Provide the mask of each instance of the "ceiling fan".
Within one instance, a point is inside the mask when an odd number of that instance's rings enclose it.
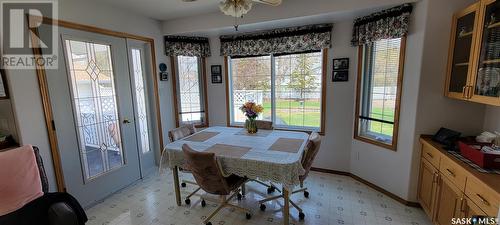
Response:
[[[281,4],[282,0],[221,0],[219,7],[222,12],[226,15],[232,16],[235,17],[235,23],[234,27],[237,32],[238,30],[237,18],[241,18],[244,14],[248,13],[251,9],[254,2],[273,6],[278,6]]]

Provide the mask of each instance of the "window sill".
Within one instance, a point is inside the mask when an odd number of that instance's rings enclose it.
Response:
[[[355,139],[359,141],[375,145],[379,147],[381,147],[389,150],[396,151],[397,151],[397,146],[396,142],[393,142],[393,144],[389,144],[378,141],[370,138],[364,137],[357,135],[355,135],[354,138]]]
[[[322,135],[326,134],[322,131],[319,131],[322,129],[300,129],[288,128],[278,127],[274,127],[274,130],[289,131],[304,132],[310,134],[313,132],[317,132],[318,134]],[[228,127],[243,128],[243,124],[242,123],[240,124],[229,124]]]

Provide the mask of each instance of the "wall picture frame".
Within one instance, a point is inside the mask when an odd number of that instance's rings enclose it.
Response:
[[[337,59],[333,59],[333,69],[334,71],[343,70],[348,70],[349,68],[349,58],[335,58]]]
[[[335,58],[337,59],[333,59],[332,81],[333,82],[346,82],[348,81],[349,69],[349,58]]]
[[[8,99],[9,97],[7,83],[5,71],[6,70],[0,69],[0,99]]]
[[[333,71],[332,80],[332,82],[347,82],[348,80],[348,70],[341,70],[339,71]]]
[[[211,79],[213,84],[218,84],[222,83],[222,66],[220,65],[212,65],[211,68]]]

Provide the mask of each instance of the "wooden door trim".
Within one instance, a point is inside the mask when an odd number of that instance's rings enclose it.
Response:
[[[138,40],[148,43],[151,49],[151,60],[152,72],[151,76],[153,80],[156,114],[157,125],[158,129],[159,147],[162,148],[164,144],[163,139],[160,104],[158,89],[158,85],[156,65],[156,54],[154,40],[153,38],[115,31],[97,27],[71,22],[62,20],[58,20],[46,17],[42,17],[43,24],[68,28],[83,31],[95,33],[122,38]],[[53,110],[51,105],[46,77],[45,67],[37,65],[36,70],[40,91],[45,120],[49,139],[49,143],[51,152],[58,191],[65,191],[65,185],[61,161],[55,129],[52,122],[53,120]],[[33,53],[35,58],[40,58],[42,54],[41,48],[33,48]],[[30,30],[37,35],[38,33],[38,28],[34,28]],[[37,46],[34,37],[32,36],[31,40],[34,46]],[[30,15],[27,16],[29,20]]]

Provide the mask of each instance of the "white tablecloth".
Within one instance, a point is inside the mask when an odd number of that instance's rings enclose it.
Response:
[[[269,135],[244,135],[243,128],[217,127],[210,127],[200,132],[220,132],[217,135],[203,142],[188,141],[183,139],[168,144],[163,152],[165,161],[169,167],[180,166],[184,165],[184,156],[181,147],[186,143],[195,150],[200,151],[206,150],[216,144],[221,144],[238,146],[251,148],[247,153],[240,158],[234,158],[221,155],[217,157],[225,174],[234,174],[252,179],[258,179],[262,181],[269,181],[280,184],[288,188],[292,187],[299,184],[299,175],[305,174],[301,164],[301,158],[308,139],[308,134],[303,132],[285,131],[274,130],[272,131],[266,131],[262,130],[262,132],[269,132]],[[278,138],[287,138],[300,139],[304,140],[298,152],[294,153],[268,150]]]

